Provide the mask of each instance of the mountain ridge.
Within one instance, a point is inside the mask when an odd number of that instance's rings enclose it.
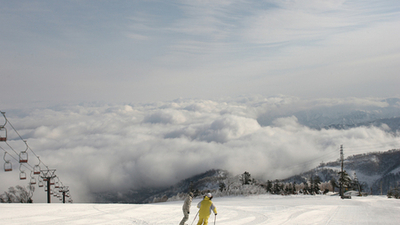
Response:
[[[201,195],[207,192],[212,192],[222,194],[220,190],[230,188],[230,193],[244,194],[253,193],[266,193],[267,181],[262,181],[250,179],[249,185],[244,185],[244,179],[243,174],[233,176],[227,171],[219,169],[213,169],[185,179],[170,187],[158,188],[148,188],[135,191],[131,190],[125,193],[97,193],[97,202],[145,203],[158,202],[184,198],[186,192],[193,191],[197,195]],[[392,187],[398,186],[400,181],[400,149],[394,149],[383,152],[373,152],[366,154],[353,155],[346,158],[344,162],[344,170],[354,179],[354,172],[358,181],[363,185],[364,191],[370,194],[386,194],[388,190]],[[340,161],[332,161],[334,162],[322,163],[314,169],[283,179],[276,180],[283,184],[294,183],[299,184],[309,182],[312,177],[319,176],[322,183],[328,183],[332,179],[338,180],[340,168]]]

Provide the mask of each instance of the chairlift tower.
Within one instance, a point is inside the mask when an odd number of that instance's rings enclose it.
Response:
[[[340,195],[342,199],[344,195],[343,193],[343,189],[344,173],[344,160],[343,149],[343,145],[341,145],[340,148],[340,153],[341,169],[341,175],[340,190]]]
[[[51,180],[55,178],[56,177],[55,173],[56,169],[49,169],[45,170],[41,170],[41,177],[44,179],[42,180],[47,182],[47,203],[51,203],[51,184],[52,186]]]
[[[69,195],[67,194],[69,191],[68,186],[62,186],[59,191],[60,192],[62,193],[62,200],[64,204],[65,202],[65,197]]]

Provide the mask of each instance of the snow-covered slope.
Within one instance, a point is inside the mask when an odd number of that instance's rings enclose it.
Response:
[[[260,195],[248,197],[232,197],[214,198],[213,201],[217,208],[218,216],[210,215],[209,224],[224,225],[250,225],[273,224],[330,224],[334,225],[363,224],[377,225],[382,224],[397,224],[400,220],[400,200],[387,198],[383,196],[353,197],[344,201],[337,196],[308,196],[302,195],[294,196]],[[182,210],[183,201],[173,201],[153,204],[0,204],[0,212],[1,224],[13,225],[26,224],[60,224],[86,224],[108,224],[177,225],[183,217]],[[198,219],[196,205],[202,199],[193,199],[188,224],[196,224]]]
[[[364,191],[374,194],[386,194],[390,187],[394,187],[399,185],[400,177],[400,150],[390,150],[390,151],[356,155],[348,157],[344,162],[344,169],[353,179],[355,174],[359,182],[364,185]],[[339,161],[323,164],[316,168],[307,172],[285,179],[284,182],[291,182],[296,181],[296,183],[300,183],[306,181],[312,176],[319,176],[323,182],[327,182],[332,178],[338,179],[338,173],[340,170],[340,165]]]

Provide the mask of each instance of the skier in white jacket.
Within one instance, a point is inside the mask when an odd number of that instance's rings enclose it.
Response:
[[[193,196],[193,193],[191,192],[189,192],[187,197],[185,198],[184,203],[182,208],[184,216],[179,225],[185,225],[185,223],[189,218],[190,209]]]

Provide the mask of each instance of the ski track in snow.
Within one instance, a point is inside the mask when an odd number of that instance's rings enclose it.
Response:
[[[246,197],[230,197],[214,198],[213,201],[217,208],[218,212],[216,219],[216,225],[242,225],[275,224],[289,225],[294,224],[323,224],[327,225],[356,224],[398,224],[400,220],[400,200],[394,199],[389,199],[384,196],[352,197],[352,199],[341,199],[337,196],[285,196],[262,195]],[[161,225],[178,224],[183,217],[182,208],[183,201],[177,201],[153,204],[62,204],[58,203],[50,204],[0,204],[0,223],[9,225],[22,224],[41,224],[45,225],[56,224],[124,224],[149,225]],[[193,199],[190,217],[186,224],[197,224],[198,216],[194,219],[198,210],[196,206],[201,199]],[[213,225],[215,217],[212,213],[208,224]]]

